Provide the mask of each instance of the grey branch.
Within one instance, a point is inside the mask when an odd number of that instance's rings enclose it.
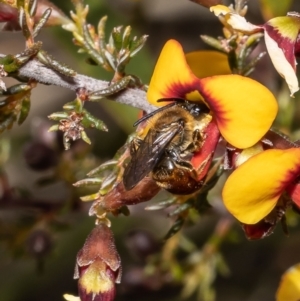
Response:
[[[31,78],[36,80],[40,83],[51,85],[59,86],[75,91],[79,88],[83,87],[90,91],[97,91],[108,87],[108,81],[98,80],[84,75],[78,74],[73,77],[69,77],[58,73],[47,67],[38,61],[33,59],[28,62],[23,66],[19,70],[19,75],[23,77]],[[156,109],[156,107],[149,104],[146,99],[146,93],[140,89],[136,89],[128,88],[123,91],[116,94],[110,97],[106,97],[106,99],[110,99],[114,101],[132,106],[143,110],[148,113]]]

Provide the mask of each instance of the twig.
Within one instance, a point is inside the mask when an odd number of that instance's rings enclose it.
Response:
[[[34,79],[40,83],[50,85],[59,86],[75,91],[79,88],[85,87],[89,91],[95,91],[107,88],[109,83],[107,81],[99,80],[84,75],[78,74],[73,77],[68,77],[58,73],[48,68],[44,65],[38,61],[33,59],[28,62],[19,69],[18,76]],[[135,89],[129,88],[123,91],[106,98],[114,101],[132,106],[143,110],[148,113],[158,108],[149,104],[146,99],[146,93],[139,89]],[[0,58],[6,55],[0,54]]]

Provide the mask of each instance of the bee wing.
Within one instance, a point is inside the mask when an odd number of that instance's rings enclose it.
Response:
[[[145,138],[141,143],[138,149],[132,156],[131,160],[126,167],[124,172],[123,179],[124,186],[126,190],[130,190],[134,187],[147,175],[151,172],[163,154],[165,149],[171,141],[182,128],[182,125],[179,123],[172,123],[169,128],[163,131],[157,131],[153,129],[149,130]]]

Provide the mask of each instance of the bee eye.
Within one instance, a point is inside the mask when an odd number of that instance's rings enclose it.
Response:
[[[191,115],[195,116],[199,116],[202,112],[202,114],[205,113],[209,113],[210,110],[209,109],[205,104],[197,104],[192,107],[190,111]]]

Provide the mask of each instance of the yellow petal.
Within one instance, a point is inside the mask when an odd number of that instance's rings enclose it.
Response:
[[[232,73],[228,63],[228,56],[220,52],[214,51],[195,51],[186,54],[186,60],[192,71],[198,78],[202,78],[217,75],[223,75]]]
[[[97,260],[92,263],[80,277],[79,282],[80,287],[88,293],[92,293],[99,294],[114,290],[114,285],[115,287],[113,276],[112,278],[111,273],[107,272],[108,268],[106,264],[102,261],[101,260]]]
[[[228,210],[232,214],[241,222],[247,224],[254,224],[258,222],[271,212],[275,206],[280,196],[285,189],[300,173],[300,148],[292,148],[285,150],[279,150],[275,149],[267,150],[259,154],[252,157],[246,162],[239,167],[230,175],[225,184],[222,193],[224,203]]]
[[[259,83],[249,78],[236,75],[222,75],[200,79],[199,91],[213,112],[217,122],[220,131],[225,140],[237,148],[246,148],[252,146],[261,139],[271,126],[276,116],[278,108],[276,100],[271,92],[265,87]]]
[[[254,25],[249,22],[243,17],[237,14],[232,13],[225,16],[228,24],[234,29],[240,31],[249,33],[253,33],[258,31],[262,31],[262,28],[259,26]]]
[[[245,18],[235,13],[231,13],[227,15],[226,16],[226,20],[229,25],[234,29],[238,31],[249,33],[253,33],[258,31],[262,31],[262,28],[259,26],[257,26],[249,22],[247,22]]]
[[[176,40],[171,40],[166,43],[161,53],[152,76],[147,95],[149,102],[156,105],[165,105],[161,102],[157,104],[157,100],[164,98],[182,98],[194,101],[198,101],[202,99],[209,105],[215,116],[221,133],[226,140],[234,146],[238,148],[246,148],[255,144],[267,131],[270,127],[277,113],[277,103],[271,92],[266,88],[257,82],[248,78],[237,75],[225,75],[210,77],[200,80],[195,76],[186,61],[184,53],[180,44]]]
[[[232,10],[230,8],[223,5],[218,5],[210,7],[210,11],[214,13],[216,17],[223,16],[225,19],[227,24],[229,24],[233,29],[244,32],[251,33],[262,30],[260,26],[257,26],[246,21],[244,17],[239,15]]]
[[[282,277],[281,282],[277,291],[276,296],[276,301],[299,301],[300,299],[300,264],[298,264],[288,270]]]
[[[214,13],[216,16],[225,15],[228,13],[232,12],[231,11],[229,7],[222,5],[216,5],[211,7],[210,6],[210,11]]]
[[[274,18],[268,21],[264,26],[265,30],[269,32],[278,43],[285,43],[284,39],[289,39],[291,43],[295,43],[299,32],[300,26],[300,17],[298,13],[291,12],[286,16],[282,16]],[[289,45],[283,45],[287,47]]]
[[[260,142],[249,148],[243,149],[237,157],[236,161],[234,163],[235,167],[237,167],[244,163],[248,160],[253,156],[257,154],[262,152],[263,150],[263,146]]]
[[[164,105],[164,103],[157,103],[157,100],[164,98],[186,98],[186,94],[197,90],[198,80],[191,70],[186,61],[182,47],[176,40],[169,40],[163,48],[155,67],[148,89],[147,96],[149,102],[156,105]]]

